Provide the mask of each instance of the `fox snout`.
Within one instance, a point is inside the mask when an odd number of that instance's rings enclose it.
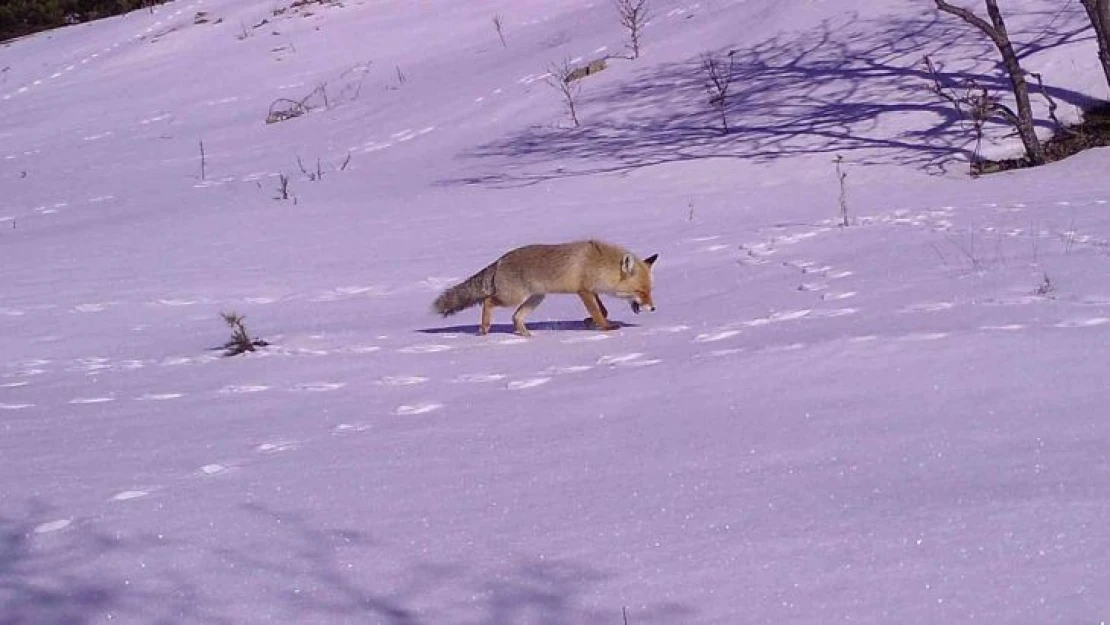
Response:
[[[659,255],[654,254],[639,262],[630,254],[625,254],[621,264],[621,277],[626,286],[619,295],[630,301],[632,311],[638,315],[642,309],[653,313],[656,309],[651,296],[651,270]]]
[[[649,312],[653,312],[657,309],[649,297],[638,296],[631,301],[631,309],[635,314],[639,314],[643,309]]]

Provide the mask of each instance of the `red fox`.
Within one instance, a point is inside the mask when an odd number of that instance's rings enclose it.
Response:
[[[603,293],[630,301],[633,312],[638,314],[641,309],[655,311],[652,296],[652,267],[659,255],[654,254],[642,260],[622,247],[601,241],[589,240],[552,245],[529,245],[512,250],[473,276],[443,292],[433,303],[433,310],[446,317],[480,303],[482,307],[479,334],[486,335],[491,327],[493,309],[497,306],[518,306],[512,318],[516,334],[531,336],[525,325],[525,319],[549,293],[578,293],[590,317],[586,320],[599,330],[612,330],[620,327],[608,321],[608,312],[598,296]]]

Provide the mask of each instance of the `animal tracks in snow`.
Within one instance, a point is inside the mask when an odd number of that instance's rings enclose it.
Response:
[[[361,354],[367,354],[377,352],[381,350],[381,346],[371,345],[358,345],[354,346],[349,346],[336,350],[340,353]]]
[[[295,447],[295,443],[287,440],[279,440],[275,441],[262,443],[255,447],[256,452],[265,454],[283,452],[293,450]]]
[[[147,490],[123,490],[111,496],[110,500],[117,502],[128,501],[144,497],[145,497],[151,493]]]
[[[645,359],[643,353],[634,352],[636,353],[607,355],[600,357],[597,362],[598,366],[603,366],[627,368],[633,368],[650,366],[661,363],[662,359]]]
[[[214,476],[226,473],[230,470],[227,466],[217,463],[210,463],[202,466],[198,469],[200,473],[206,476]]]
[[[70,400],[68,404],[75,405],[84,405],[108,403],[115,401],[115,396],[98,396],[94,397],[75,398]]]
[[[815,311],[808,309],[800,309],[802,310],[785,311],[773,313],[767,317],[754,319],[740,322],[741,325],[748,327],[758,327],[783,322],[798,320],[812,315]]]
[[[784,312],[773,313],[768,319],[772,322],[789,321],[803,318],[811,314],[811,310],[805,309],[807,310],[784,311]]]
[[[441,344],[418,344],[404,347],[397,350],[399,353],[414,354],[426,354],[442,352],[451,350],[453,346]]]
[[[103,303],[88,303],[75,305],[73,311],[81,313],[96,313],[105,311],[115,303],[109,302],[105,302]]]
[[[577,373],[588,371],[594,368],[592,365],[565,365],[563,366],[550,366],[539,373],[547,375],[557,375]]]
[[[318,393],[336,391],[346,386],[346,383],[340,382],[311,382],[307,383],[302,383],[293,385],[290,390],[300,392]]]
[[[332,302],[359,296],[380,296],[387,295],[389,291],[386,287],[372,285],[370,286],[352,286],[338,287],[329,291],[314,297],[309,301],[318,302]]]
[[[689,331],[691,328],[685,325],[675,325],[671,326],[664,326],[652,328],[645,333],[649,335],[660,334],[671,334]]]
[[[1022,324],[1006,324],[1004,325],[989,325],[981,326],[980,330],[991,332],[1010,332],[1023,330],[1026,326]]]
[[[399,376],[386,376],[377,381],[378,385],[391,386],[408,386],[422,384],[428,381],[427,377],[411,375],[403,375]]]
[[[826,318],[833,317],[838,317],[852,315],[858,313],[860,309],[854,308],[842,308],[838,309],[825,309],[814,311],[813,317],[822,317]]]
[[[583,343],[595,342],[609,339],[611,335],[600,333],[593,333],[589,334],[584,334],[580,336],[576,336],[565,339],[562,342],[566,344]]]
[[[147,393],[135,398],[138,401],[167,401],[184,397],[183,393]]]
[[[61,519],[42,523],[36,526],[33,530],[35,534],[46,534],[66,529],[72,524],[73,520],[71,519]]]
[[[552,378],[548,377],[536,377],[520,380],[510,381],[506,387],[510,390],[519,390],[533,388],[546,384],[551,381]]]
[[[244,394],[264,392],[270,389],[271,387],[267,385],[256,384],[254,385],[229,385],[222,388],[219,392],[226,394]]]
[[[597,362],[598,365],[615,365],[630,362],[642,357],[643,353],[630,353],[628,354],[608,355],[600,357]]]
[[[1059,328],[1086,328],[1100,326],[1110,324],[1110,318],[1104,317],[1092,317],[1094,318],[1072,319],[1055,324],[1054,327]]]
[[[153,305],[170,307],[174,308],[190,306],[208,302],[203,300],[186,298],[161,298],[149,303]]]
[[[926,333],[912,333],[898,337],[897,340],[904,342],[919,342],[940,340],[948,337],[950,333],[942,332],[936,332]]]
[[[369,424],[363,423],[339,423],[331,431],[336,434],[347,433],[354,433],[366,431],[372,428]]]
[[[730,330],[732,329],[700,334],[694,338],[694,342],[699,343],[717,342],[731,338],[740,334],[740,330]]]
[[[337,391],[347,386],[347,382],[321,381],[297,383],[276,390],[282,390],[301,393],[324,393]],[[255,394],[275,390],[275,387],[263,384],[239,384],[223,386],[217,393],[225,395],[236,395]],[[173,393],[158,397],[165,399],[173,399]]]
[[[443,408],[443,404],[429,401],[412,404],[401,405],[395,408],[394,414],[399,416],[418,415],[425,414],[439,410]]]
[[[909,306],[901,310],[901,312],[906,313],[937,312],[947,310],[954,308],[955,304],[951,302],[943,301],[941,302],[928,302]]]
[[[461,374],[452,380],[452,382],[461,383],[486,383],[499,381],[507,377],[506,375],[498,373],[488,373],[484,374]]]

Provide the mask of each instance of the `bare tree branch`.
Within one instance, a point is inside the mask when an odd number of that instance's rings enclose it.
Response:
[[[702,69],[706,77],[706,89],[710,97],[709,102],[719,113],[721,120],[723,132],[727,134],[729,130],[727,115],[727,101],[733,77],[734,61],[734,56],[731,51],[728,55],[727,68],[724,63],[709,53],[703,53],[702,58]]]
[[[986,7],[990,22],[983,19],[970,10],[950,4],[945,0],[934,0],[938,10],[958,17],[987,35],[994,43],[1000,54],[1010,80],[1017,107],[1016,113],[1000,103],[994,103],[992,109],[1015,127],[1023,143],[1028,160],[1033,165],[1043,164],[1046,160],[1043,148],[1036,134],[1025,74],[1008,34],[1004,20],[996,0],[985,0]]]
[[[1098,57],[1108,85],[1110,87],[1110,0],[1079,0],[1087,14],[1095,32],[1098,45]]]
[[[500,14],[495,14],[492,20],[494,26],[497,33],[502,44],[503,48],[507,48],[507,45],[503,30],[504,25],[503,20]]]
[[[545,82],[559,92],[563,99],[565,107],[574,127],[580,126],[576,108],[577,102],[577,97],[580,92],[581,82],[573,78],[575,71],[571,64],[569,59],[565,59],[560,63],[552,63],[548,70],[549,76]]]
[[[649,18],[649,14],[647,6],[647,0],[613,0],[618,12],[621,24],[629,34],[629,44],[632,54],[632,59],[636,59],[640,56],[642,33],[644,27]]]

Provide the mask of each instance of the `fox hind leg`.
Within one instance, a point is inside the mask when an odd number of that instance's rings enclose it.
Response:
[[[516,334],[523,336],[531,336],[530,332],[524,324],[526,317],[544,300],[545,294],[534,294],[529,297],[517,308],[512,317]]]
[[[493,297],[486,297],[482,302],[481,319],[479,329],[479,334],[484,335],[488,334],[492,323],[492,315],[495,305]]]

